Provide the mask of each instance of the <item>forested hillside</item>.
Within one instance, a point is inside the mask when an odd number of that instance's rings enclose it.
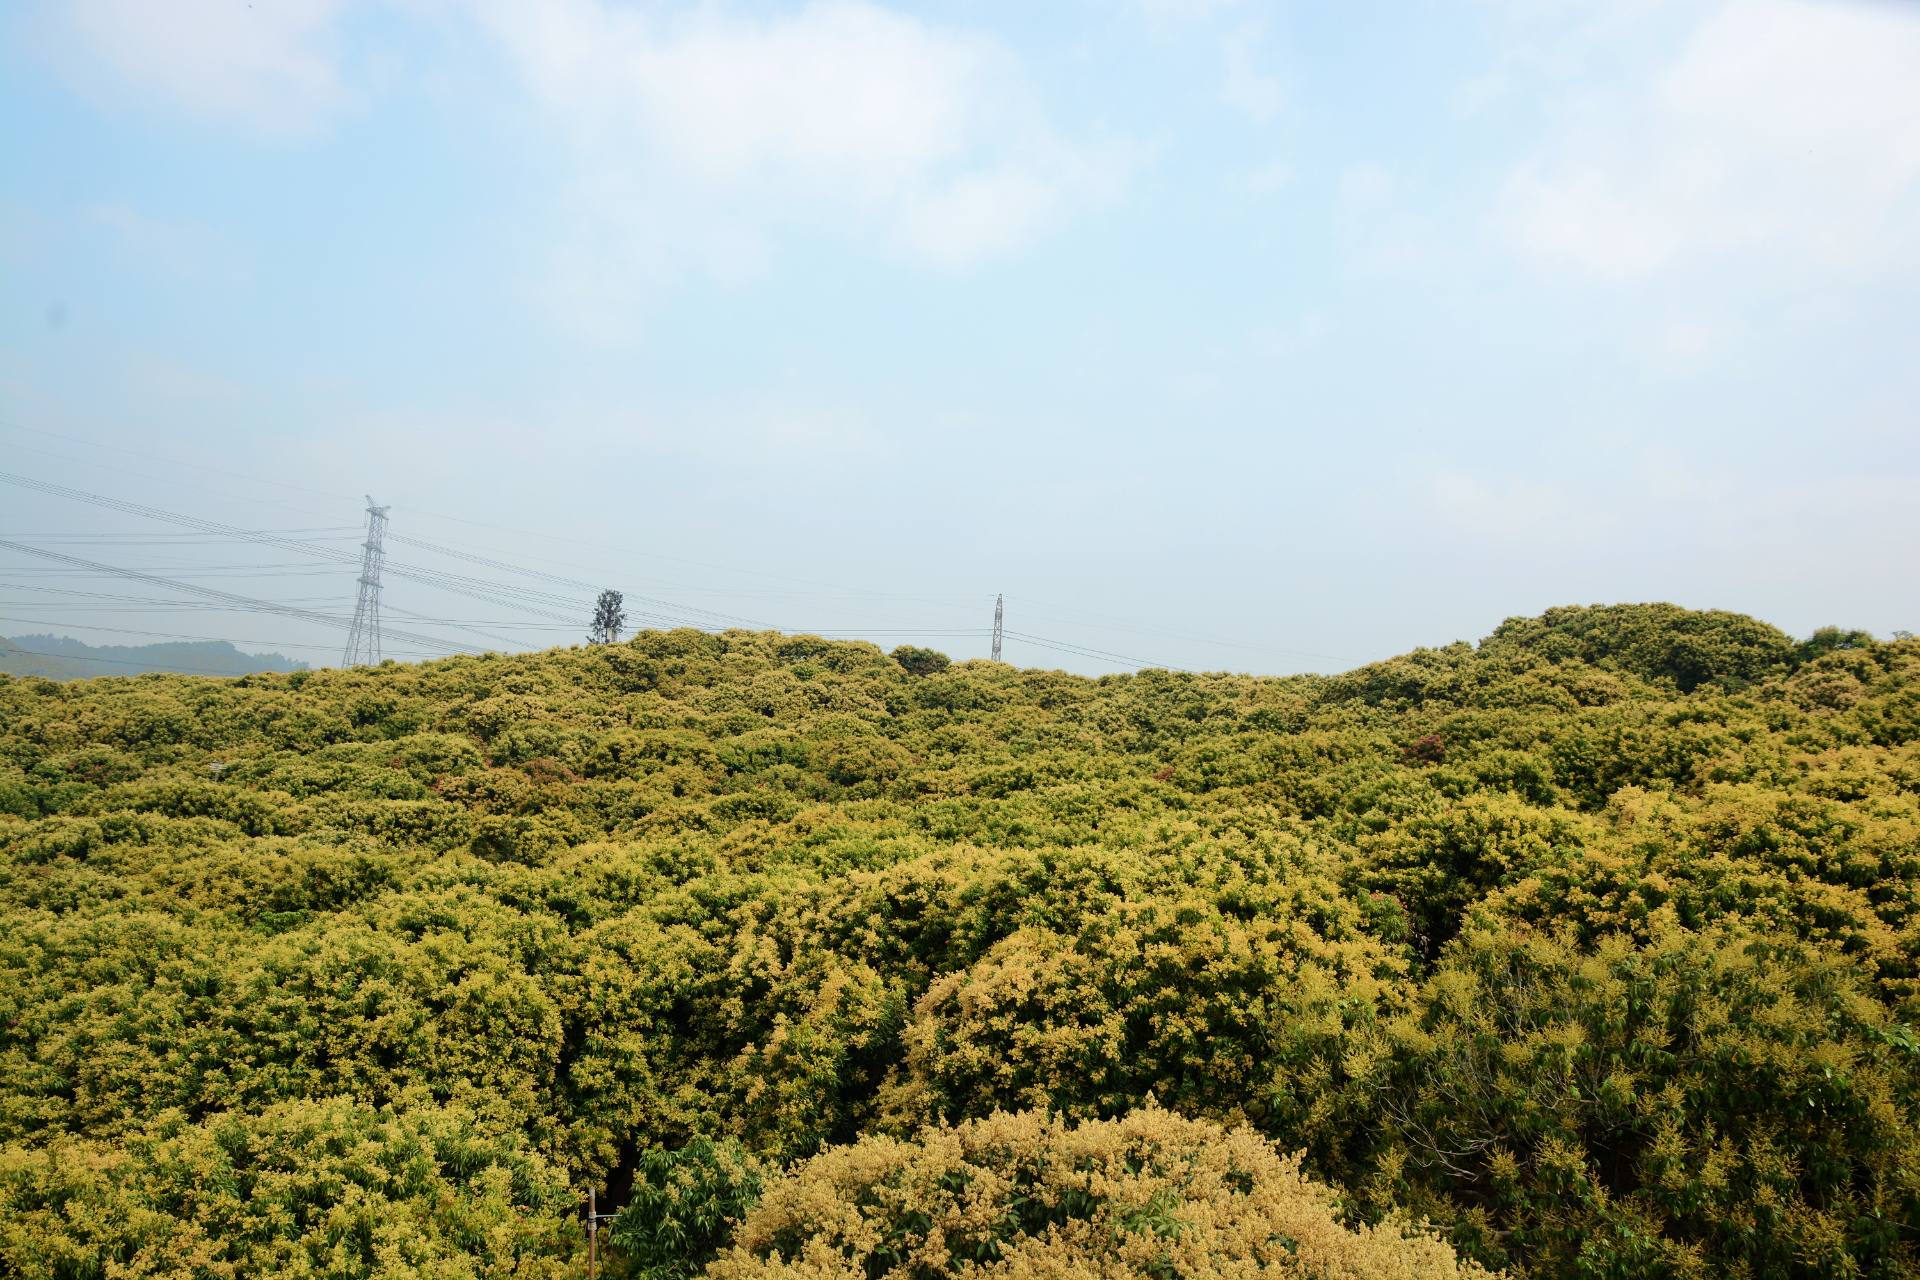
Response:
[[[1626,606],[1562,610],[1334,677],[1076,676],[777,634],[650,633],[616,646],[231,679],[0,680],[0,1273],[26,1276],[577,1276],[585,1253],[577,1206],[589,1185],[618,1208],[612,1274],[762,1276],[1066,1275],[1098,1254],[1128,1275],[1448,1276],[1920,1276],[1920,642],[1825,631],[1802,643],[1741,615]]]
[[[178,641],[131,646],[93,645],[65,636],[39,634],[0,639],[0,674],[65,680],[159,672],[211,675],[239,675],[260,672],[289,672],[306,668],[306,664],[277,655],[245,653],[227,641]]]

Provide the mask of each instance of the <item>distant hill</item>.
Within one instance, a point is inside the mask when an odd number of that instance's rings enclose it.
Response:
[[[276,654],[249,654],[224,641],[174,642],[134,646],[93,646],[72,638],[42,634],[0,639],[0,673],[66,680],[105,675],[126,675],[158,672],[197,675],[239,675],[260,672],[291,672],[306,669],[307,664]]]

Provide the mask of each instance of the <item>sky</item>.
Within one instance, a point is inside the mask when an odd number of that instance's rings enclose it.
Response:
[[[1504,618],[1563,604],[1653,600],[1752,613],[1800,636],[1821,625],[1920,630],[1920,4],[1834,0],[1476,0],[1325,5],[1196,0],[688,3],[601,0],[23,0],[0,13],[0,470],[246,529],[294,530],[351,552],[368,494],[390,507],[392,532],[624,592],[657,619],[736,620],[984,655],[995,595],[1006,596],[1009,661],[1098,673],[1144,664],[1267,672],[1331,670],[1488,633]],[[0,538],[324,612],[332,621],[196,608],[161,588],[0,548],[0,635],[54,630],[109,644],[192,633],[337,662],[354,570],[0,484]],[[532,644],[574,643],[583,625],[412,583],[388,582],[389,606]],[[566,592],[412,546],[406,560]]]

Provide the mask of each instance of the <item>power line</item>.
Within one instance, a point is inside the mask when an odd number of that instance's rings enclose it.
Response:
[[[302,564],[171,565],[142,563],[134,566],[151,572],[174,573],[184,577],[309,576],[340,576],[351,571],[346,569],[314,567]],[[7,566],[0,573],[9,576],[67,576],[69,571],[35,566]]]
[[[614,551],[624,556],[633,556],[684,564],[762,579],[829,587],[830,592],[768,592],[763,589],[755,594],[774,595],[819,595],[836,594],[844,596],[892,599],[949,606],[961,603],[958,597],[935,597],[911,593],[860,590],[767,570],[666,555],[651,551],[640,551],[613,547],[588,540],[517,528],[422,509],[402,508],[418,516],[577,546],[591,547],[604,551]],[[159,462],[176,467],[329,498],[338,497],[334,493],[270,478],[194,462],[80,436],[33,427],[12,421],[0,420],[0,429],[26,433]],[[1317,659],[1343,663],[1351,660],[1339,655],[1282,646],[1252,643],[1140,625],[1110,616],[1081,611],[1078,620],[1093,622],[1097,625],[1148,635],[1251,652]],[[677,613],[643,615],[659,620],[708,629],[712,625],[678,615],[689,613],[759,628],[773,628],[771,623],[655,599],[646,602]],[[516,573],[539,573],[516,565],[510,565],[422,539],[413,542],[423,548]],[[669,587],[707,594],[741,594],[713,588],[666,583]],[[578,580],[549,575],[550,580],[579,588],[597,590],[597,584],[584,584]],[[253,531],[271,536],[319,531],[297,530]],[[568,599],[564,605],[576,615],[582,611],[582,602]],[[95,467],[108,465],[96,459],[68,459]],[[308,543],[343,539],[325,537],[304,539]],[[1059,620],[1072,621],[1073,610],[1065,610]],[[1030,612],[1027,616],[1043,619],[1051,615],[1043,612]],[[151,508],[133,512],[153,518]],[[500,599],[499,603],[511,603],[522,608],[522,603]],[[322,526],[326,530],[338,530],[343,526]],[[26,538],[32,541],[52,541],[48,538]],[[423,580],[421,585],[439,585]],[[399,535],[393,535],[396,541],[402,540]],[[70,492],[58,496],[75,496]],[[125,469],[108,467],[111,471]]]
[[[253,484],[264,484],[328,498],[338,498],[337,494],[287,482],[192,462],[78,436],[28,426],[15,422],[0,420],[0,428],[37,435],[161,462],[171,466],[244,480]],[[603,550],[611,549],[594,543],[534,531],[518,529],[415,508],[403,508],[411,513],[431,518],[582,546],[597,546]],[[813,581],[765,571],[642,552],[622,551],[621,554],[644,555],[658,559],[758,577],[795,582]],[[106,466],[98,460],[70,458],[57,454],[47,455],[94,466]],[[872,595],[894,595],[898,593],[864,592],[846,588],[834,588],[851,594]],[[748,619],[733,618],[758,627],[770,625]],[[902,599],[924,598],[899,595]]]
[[[112,665],[148,667],[149,663],[132,660],[120,660],[65,654],[51,654],[19,647],[18,652],[27,656],[48,659],[60,662],[79,662]],[[165,671],[146,671],[139,674],[196,674],[232,678],[245,673],[179,666],[171,666]]]
[[[293,648],[333,652],[337,646],[278,640],[235,639],[231,637],[163,632],[88,624],[77,624],[41,619],[3,615],[0,621],[40,626],[72,627],[87,631],[228,644],[238,649],[242,646],[270,646],[275,649]],[[433,657],[443,656],[437,651],[389,651],[391,653],[405,652],[410,656]],[[63,654],[48,654],[43,651],[22,650],[50,657],[67,657]],[[245,654],[251,657],[273,656],[257,653]],[[24,637],[11,637],[16,643]]]
[[[1197,674],[1186,669],[1167,664],[1091,648],[1060,640],[1024,633],[1008,631],[1007,635],[1024,642],[1071,655],[1091,658],[1119,665],[1146,669],[1155,668],[1187,674]]]
[[[516,621],[500,624],[462,620],[435,618],[388,604],[388,610],[418,621],[425,621],[431,624],[449,626],[492,640],[509,648],[531,649],[540,647],[520,639],[498,635],[481,628],[495,625],[530,626],[545,626],[550,629],[557,629],[560,624],[527,624]]]
[[[597,584],[483,556],[457,548],[407,535],[395,534],[394,541],[498,570],[597,593],[601,588]],[[631,599],[725,621],[745,623],[758,628],[768,628],[770,624],[751,618],[688,606],[644,596],[630,596]]]
[[[36,492],[102,507],[162,523],[174,524],[207,534],[281,548],[299,553],[352,564],[358,557],[342,549],[327,547],[261,530],[251,530],[219,522],[181,514],[15,473],[0,471],[0,481]]]
[[[193,532],[170,533],[158,532],[134,535],[110,534],[42,534],[12,532],[0,533],[1,537],[37,542],[115,544],[174,546],[193,545],[214,545],[233,540],[219,537],[205,537]],[[308,537],[306,541],[354,541],[359,537],[359,526],[318,526],[307,529],[287,529],[258,531],[280,535],[305,534],[327,534],[336,536],[324,537]],[[343,529],[351,531],[344,534],[337,533]]]
[[[535,616],[573,624],[586,610],[585,600],[570,594],[496,582],[434,568],[386,561],[381,550],[382,567],[393,576],[459,595],[506,606]],[[337,562],[352,562],[349,552],[264,531],[247,530],[1,471],[0,481],[224,537],[280,547]],[[392,535],[395,541],[484,567],[584,592],[598,590],[596,584],[408,535]],[[719,622],[790,631],[764,621],[648,597],[632,597],[655,608],[634,610],[636,618],[712,630]],[[1113,652],[1036,637],[1022,637],[1060,652],[1124,666],[1137,660]],[[1001,660],[1004,596],[996,597],[994,660]]]
[[[80,437],[27,426],[11,421],[0,421],[0,428],[81,444],[88,447],[122,453],[182,468],[244,480],[252,484],[264,484],[337,500],[343,495],[279,480],[256,476],[201,464],[188,462],[162,455]],[[101,465],[97,460],[72,459],[96,466]]]
[[[392,540],[471,564],[568,589],[563,591],[507,583],[384,558],[385,508],[375,508],[369,498],[369,525],[360,556],[324,543],[338,539],[294,537],[308,530],[250,530],[8,472],[0,472],[0,482],[185,528],[190,534],[154,535],[157,545],[172,545],[195,534],[217,541],[238,541],[279,548],[332,563],[333,569],[307,568],[295,563],[195,566],[168,571],[201,577],[227,573],[258,576],[313,576],[346,571],[358,558],[362,583],[354,621],[349,621],[349,662],[357,651],[370,654],[369,637],[376,643],[382,574],[545,619],[547,623],[439,618],[406,610],[395,610],[417,620],[462,629],[509,647],[526,643],[479,629],[499,625],[539,630],[574,627],[589,607],[574,591],[598,590],[596,584],[409,535],[392,535]],[[713,631],[727,624],[826,636],[867,635],[941,635],[959,637],[981,634],[975,628],[791,628],[756,619],[645,596],[629,598],[652,609],[634,609],[635,618],[654,623]],[[157,565],[142,571],[66,557],[9,540],[0,544],[55,560],[63,574],[91,573],[150,581],[204,596],[228,608],[282,610],[286,607],[159,577]],[[991,658],[1001,661],[1005,636],[1067,655],[1120,666],[1179,668],[1083,644],[1004,630],[1004,596],[996,596]],[[473,647],[428,637],[421,642],[472,651]],[[1204,643],[1233,644],[1199,637],[1177,637]],[[340,625],[340,620],[326,615],[326,625]],[[306,610],[315,622],[325,615]]]
[[[206,533],[271,546],[350,565],[357,558],[343,550],[255,530],[249,530],[9,472],[0,472],[0,482],[161,522],[175,524]],[[389,573],[443,590],[561,620],[563,616],[544,606],[554,602],[569,607],[568,620],[582,612],[577,601],[551,593],[515,588],[432,569],[383,561],[382,567]]]
[[[303,608],[282,605],[131,569],[117,569],[120,576],[252,610],[260,610],[330,626],[351,625],[334,616]],[[112,571],[116,567],[49,550],[0,539],[0,547],[88,569]],[[395,630],[391,634],[446,651],[458,650],[480,652],[472,646],[444,641],[436,637]]]
[[[614,547],[598,542],[506,526],[408,507],[401,509],[415,515],[577,546],[588,547],[598,550],[760,578],[827,587],[834,591],[848,594],[891,596],[902,599],[929,600],[933,598],[895,593],[871,592],[770,571],[729,565],[653,552]]]
[[[149,483],[155,479],[151,468],[136,468],[102,461],[96,458],[79,457],[38,446],[15,442],[10,445],[10,451],[21,451],[47,458],[70,462],[97,469],[134,475]],[[216,502],[232,503],[249,500],[237,498],[193,479],[172,478],[165,482],[173,487],[192,489],[208,495]],[[321,515],[310,508],[279,501],[274,504],[284,509],[311,515]]]
[[[162,611],[185,611],[242,612],[251,611],[199,600],[175,601],[59,587],[14,583],[8,585],[11,590],[123,602],[112,605],[74,605],[42,602],[61,609],[137,609],[148,607]],[[271,600],[266,603],[295,606],[338,601],[336,595]]]
[[[337,498],[336,494],[282,481],[200,464],[149,452],[6,421],[0,421],[0,429],[24,432],[160,462],[176,467],[244,480],[254,484],[264,484],[329,498]],[[601,544],[534,531],[524,530],[413,508],[402,508],[412,514],[463,524],[604,550],[612,550],[624,555],[639,555],[660,560],[775,580],[802,583],[816,581],[766,571],[718,564],[711,562],[607,547]],[[905,593],[869,591],[834,586],[835,591],[848,595],[889,598],[937,603],[952,603],[952,601]],[[71,458],[66,455],[46,453],[50,456],[112,470],[126,470],[109,466],[94,459]],[[771,625],[749,619],[733,618],[758,627]]]
[[[1143,635],[1266,654],[1340,662],[1350,661],[1347,657],[1302,649],[1230,640],[1135,624],[1106,615],[1082,611],[1063,610],[1058,613],[1037,612],[1022,615],[1044,620],[1084,624],[1090,622],[1101,627]]]

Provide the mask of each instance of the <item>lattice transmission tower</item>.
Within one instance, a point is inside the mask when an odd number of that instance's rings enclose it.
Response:
[[[991,648],[991,660],[999,663],[1002,659],[1002,635],[1004,604],[1004,595],[997,595],[994,615]]]
[[[380,617],[381,573],[384,557],[383,543],[389,507],[377,506],[369,494],[367,501],[368,522],[357,601],[343,658],[343,665],[378,664],[381,660]]]

